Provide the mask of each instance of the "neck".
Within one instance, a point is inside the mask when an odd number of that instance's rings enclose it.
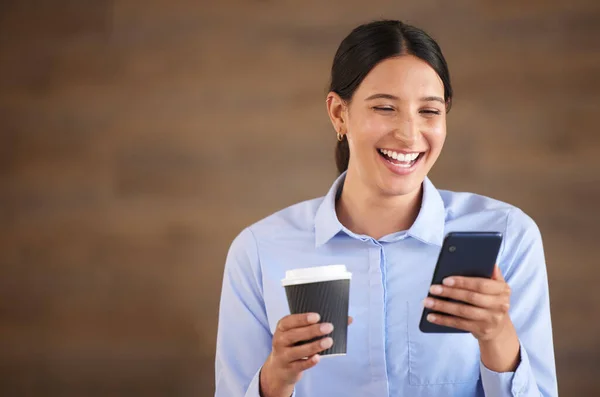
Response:
[[[387,196],[371,188],[367,188],[349,173],[347,173],[341,196],[336,203],[336,211],[339,221],[348,229],[357,234],[367,235],[377,240],[389,234],[409,229],[417,218],[420,209],[422,198],[422,186],[414,192],[400,196]]]

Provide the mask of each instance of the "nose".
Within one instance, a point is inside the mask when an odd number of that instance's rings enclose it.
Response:
[[[406,117],[402,120],[401,120],[398,126],[394,132],[395,138],[397,139],[407,146],[410,147],[414,146],[418,142],[420,135],[418,125],[412,117]]]

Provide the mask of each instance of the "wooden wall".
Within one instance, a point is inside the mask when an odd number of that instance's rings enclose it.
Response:
[[[598,247],[600,219],[600,132],[598,125],[600,98],[600,4],[597,0],[549,1],[383,1],[179,1],[155,0],[33,1],[1,0],[0,9],[0,395],[13,396],[209,396],[213,391],[214,341],[221,279],[226,250],[233,237],[245,226],[287,205],[324,194],[336,174],[332,154],[335,138],[325,113],[324,97],[331,60],[339,42],[355,25],[378,17],[399,18],[423,27],[438,39],[448,58],[456,94],[445,151],[431,175],[438,187],[479,192],[520,206],[538,222],[545,240],[549,274],[560,390],[563,396],[594,396],[600,394],[600,309]]]

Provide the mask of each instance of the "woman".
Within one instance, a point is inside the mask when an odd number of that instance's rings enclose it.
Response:
[[[216,397],[249,396],[253,397],[410,396],[557,396],[557,392],[546,269],[540,233],[534,221],[516,207],[474,194],[437,190],[427,176],[442,150],[446,134],[446,114],[451,106],[452,92],[447,65],[437,43],[421,30],[398,21],[378,21],[357,27],[342,42],[334,59],[326,108],[338,138],[336,161],[340,175],[325,197],[293,205],[245,229],[233,242],[226,263],[221,300],[216,360]],[[349,307],[354,319],[348,331],[348,355],[321,359],[318,353],[332,345],[331,337],[295,347],[295,342],[331,333],[331,325],[320,323],[317,313],[290,315],[281,281],[287,269],[343,263],[353,274]],[[436,296],[453,298],[456,303],[426,298],[435,264],[445,234],[451,231],[501,231],[505,238],[492,279],[452,277],[430,291]],[[424,334],[417,328],[424,305],[446,314],[427,318],[431,322],[468,331],[460,334]]]

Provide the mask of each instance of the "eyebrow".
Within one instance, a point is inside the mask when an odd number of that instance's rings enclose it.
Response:
[[[366,101],[382,98],[385,99],[398,100],[400,99],[396,96],[389,94],[382,93],[378,93],[372,95],[367,98],[366,97]]]
[[[367,98],[366,97],[366,101],[383,98],[381,99],[400,100],[397,96],[389,94],[382,93],[378,93],[372,95]],[[440,102],[440,103],[445,105],[446,103],[443,98],[436,96],[426,96],[428,97],[423,97],[419,100],[427,102],[431,101],[435,101]]]
[[[429,96],[421,98],[421,101],[435,101],[440,102],[440,103],[445,105],[446,103],[446,102],[443,98],[436,96]]]

